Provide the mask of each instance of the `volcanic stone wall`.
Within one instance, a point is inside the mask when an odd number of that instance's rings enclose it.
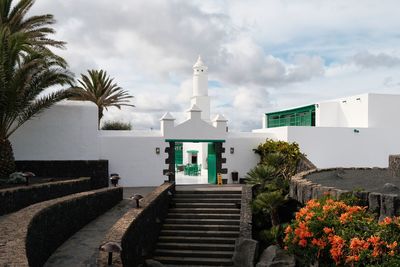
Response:
[[[396,194],[390,194],[362,191],[352,191],[339,189],[334,187],[324,186],[313,182],[307,179],[307,175],[319,172],[327,171],[340,170],[337,168],[332,168],[330,169],[318,169],[304,172],[297,174],[291,178],[289,192],[289,196],[303,204],[312,199],[318,199],[328,194],[335,199],[339,200],[343,196],[349,196],[353,195],[360,199],[360,205],[367,206],[369,210],[378,214],[380,219],[390,216],[400,216],[400,197]],[[351,168],[351,170],[367,170],[370,168]]]
[[[16,266],[20,267],[31,266],[42,266],[56,249],[72,235],[89,222],[115,205],[122,200],[122,188],[118,187],[116,188],[108,188],[75,194],[35,204],[14,213],[0,217],[0,266]]]
[[[107,234],[103,243],[111,241],[119,243],[122,248],[121,254],[113,253],[113,266],[137,266],[142,263],[146,258],[150,258],[155,246],[164,220],[167,215],[170,202],[175,191],[175,183],[164,183],[153,191],[140,201],[140,208],[133,208],[126,213],[121,219],[117,221]],[[100,252],[97,262],[99,266],[107,266],[108,253],[104,252]]]
[[[52,182],[40,184],[35,184],[28,186],[22,186],[11,188],[4,189],[0,190],[0,215],[1,215],[16,211],[27,206],[43,201],[72,194],[90,190],[91,188],[91,178],[80,178],[78,179]]]

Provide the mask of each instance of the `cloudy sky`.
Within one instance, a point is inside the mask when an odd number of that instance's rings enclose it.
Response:
[[[236,0],[167,1],[155,0],[38,0],[31,12],[35,14],[50,13],[56,17],[56,38],[67,42],[67,49],[58,53],[66,58],[77,77],[88,69],[105,69],[121,87],[130,91],[135,97],[133,102],[136,107],[109,111],[104,118],[131,121],[135,129],[159,128],[159,119],[165,111],[170,111],[179,121],[184,119],[184,111],[189,107],[192,85],[192,67],[199,53],[209,68],[209,93],[212,97],[212,114],[222,113],[227,117],[231,129],[244,131],[261,127],[261,118],[263,113],[284,108],[309,104],[319,101],[367,92],[386,93],[400,93],[400,4],[398,0],[292,0],[244,1]]]

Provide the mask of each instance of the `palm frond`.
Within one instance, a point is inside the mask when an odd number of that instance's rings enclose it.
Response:
[[[68,98],[71,94],[69,90],[61,90],[49,94],[38,99],[34,101],[21,112],[18,117],[16,123],[8,132],[7,138],[13,133],[22,125],[27,121],[33,117],[36,116],[56,103],[64,99]]]

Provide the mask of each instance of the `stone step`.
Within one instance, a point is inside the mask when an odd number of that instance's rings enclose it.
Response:
[[[189,214],[198,213],[220,214],[239,214],[240,216],[240,209],[235,207],[236,208],[215,208],[211,207],[211,209],[208,205],[208,207],[204,207],[200,208],[196,207],[192,207],[186,208],[187,207],[171,208],[169,209],[169,213],[177,214],[176,213],[182,214],[191,213]]]
[[[239,233],[239,225],[209,225],[205,224],[201,225],[197,224],[169,224],[165,223],[162,228],[162,229],[169,230],[194,230],[215,231],[238,231]]]
[[[241,199],[228,198],[175,198],[172,200],[176,203],[240,203],[241,201]]]
[[[237,199],[241,199],[241,194],[207,194],[209,193],[201,194],[189,194],[183,193],[185,194],[175,194],[174,198],[212,198],[224,198],[222,199],[228,198]]]
[[[186,230],[166,229],[162,229],[160,233],[160,236],[171,236],[192,237],[221,237],[238,238],[240,232],[236,231],[222,231],[208,230],[210,231],[202,230]]]
[[[176,219],[180,218],[191,219],[200,219],[204,218],[213,219],[235,219],[239,220],[240,218],[240,214],[224,214],[202,213],[168,213],[167,218],[168,219]]]
[[[197,202],[195,203],[176,203],[173,205],[177,208],[239,208],[237,203],[201,203]]]
[[[218,244],[229,244],[234,245],[236,240],[235,238],[223,237],[213,237],[193,236],[160,236],[158,241],[162,243],[168,242],[175,243],[197,243]]]
[[[234,245],[232,244],[223,244],[201,243],[183,243],[163,242],[159,242],[157,245],[157,249],[179,250],[192,250],[213,251],[233,251],[234,249]]]
[[[211,219],[205,218],[189,219],[183,218],[175,219],[167,218],[164,223],[167,224],[195,224],[214,225],[240,225],[240,221],[238,220],[224,219]]]
[[[175,195],[188,194],[218,194],[216,195],[230,194],[241,195],[243,191],[239,190],[177,190],[175,193]]]
[[[174,264],[172,265],[165,265],[168,266],[181,266],[200,265],[205,267],[208,266],[232,266],[233,264],[234,263],[230,260],[232,259],[223,258],[219,259],[215,258],[206,258],[184,257],[172,257],[162,256],[161,256],[154,257],[155,260],[165,264]]]
[[[231,259],[233,255],[233,251],[220,251],[198,250],[182,250],[176,249],[178,250],[160,249],[156,249],[154,253],[156,257],[157,256],[162,256],[183,257],[195,257],[220,258],[226,258]]]

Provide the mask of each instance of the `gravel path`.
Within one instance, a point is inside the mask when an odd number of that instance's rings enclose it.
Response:
[[[339,189],[350,190],[364,190],[370,192],[400,194],[400,178],[390,176],[387,170],[383,169],[357,170],[344,170],[340,170],[326,171],[314,173],[306,176],[305,178],[316,183],[326,186],[331,186]],[[383,186],[388,183],[392,184],[396,187],[391,186],[388,188]]]
[[[98,248],[105,235],[112,225],[128,211],[135,204],[129,198],[134,193],[138,193],[145,195],[152,191],[156,187],[143,187],[139,188],[124,188],[124,198],[121,202],[104,214],[95,219],[71,237],[56,250],[48,260],[44,266],[47,267],[91,267],[97,266],[96,261],[98,253]]]

